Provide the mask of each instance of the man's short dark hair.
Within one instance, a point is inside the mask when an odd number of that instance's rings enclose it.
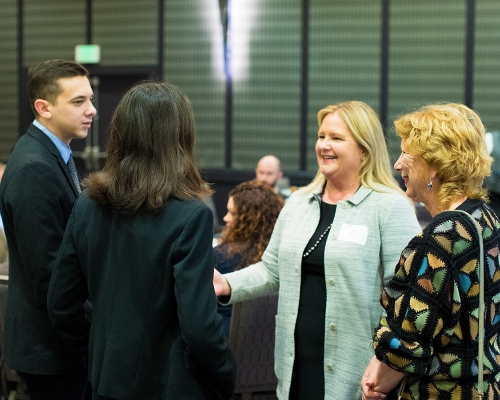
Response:
[[[28,94],[31,107],[35,116],[39,115],[34,107],[34,102],[38,99],[42,99],[54,104],[62,89],[58,81],[60,78],[69,78],[77,76],[84,76],[88,77],[89,73],[87,69],[81,65],[72,61],[60,59],[52,59],[44,62],[38,65],[33,67],[28,70]]]

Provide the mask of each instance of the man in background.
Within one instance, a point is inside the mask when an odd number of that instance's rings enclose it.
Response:
[[[290,196],[293,190],[290,188],[288,178],[283,178],[283,173],[281,169],[281,164],[279,159],[272,155],[266,155],[260,159],[255,170],[257,181],[268,183],[274,190],[278,194],[285,200]]]
[[[32,400],[49,399],[80,400],[84,398],[88,380],[87,370],[82,359],[65,344],[52,327],[47,310],[47,290],[53,268],[67,223],[74,203],[81,190],[69,145],[72,140],[86,137],[96,110],[92,103],[93,93],[88,77],[88,71],[82,66],[71,61],[61,60],[49,60],[30,69],[28,77],[28,93],[35,119],[25,134],[18,141],[10,157],[0,185],[0,208],[9,250],[9,279],[4,338],[5,342],[4,358],[9,366],[16,371],[26,385],[26,390]]]
[[[257,166],[255,170],[256,176],[256,181],[268,183],[273,188],[277,194],[279,192],[278,185],[279,180],[283,178],[283,174],[281,170],[280,160],[276,157],[272,155],[266,155],[259,160]]]

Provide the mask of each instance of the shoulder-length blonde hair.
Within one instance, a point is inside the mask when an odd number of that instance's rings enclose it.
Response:
[[[457,198],[464,196],[471,198],[487,200],[487,189],[483,186],[484,178],[490,174],[493,160],[487,151],[485,137],[485,129],[479,117],[474,111],[462,104],[448,103],[428,105],[414,112],[404,115],[395,121],[396,133],[401,139],[406,153],[413,155],[420,156],[429,166],[437,171],[441,184],[438,194],[438,199],[441,206],[446,207]]]
[[[324,118],[330,114],[337,113],[346,124],[355,139],[365,152],[366,156],[361,166],[360,177],[362,185],[380,192],[385,192],[388,188],[405,195],[404,191],[401,189],[393,175],[386,143],[381,124],[377,115],[373,109],[365,103],[360,101],[349,101],[327,106],[319,111],[317,115],[319,128],[320,128]],[[322,173],[318,171],[313,181],[302,190],[306,193],[311,193],[325,185],[326,179]]]
[[[192,108],[188,97],[175,86],[165,82],[143,82],[133,87],[123,96],[113,115],[107,149],[107,158],[102,171],[91,174],[83,182],[83,186],[89,188],[89,196],[100,203],[109,205],[124,215],[133,215],[142,207],[153,212],[159,212],[166,201],[171,198],[182,199],[201,199],[212,192],[202,179],[194,156],[195,124]]]

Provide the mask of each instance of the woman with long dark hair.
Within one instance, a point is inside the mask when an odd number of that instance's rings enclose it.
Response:
[[[83,183],[86,189],[77,201],[67,227],[49,287],[48,306],[53,326],[71,348],[88,360],[89,376],[92,386],[94,399],[230,399],[234,390],[235,362],[222,335],[222,322],[216,311],[216,300],[212,284],[213,267],[212,240],[213,224],[212,213],[201,199],[209,193],[201,177],[193,155],[195,128],[192,109],[188,98],[174,85],[158,82],[144,82],[130,89],[121,100],[112,119],[106,162],[102,171],[91,174]],[[84,303],[88,297],[93,304],[93,320],[91,324],[85,320]]]
[[[241,183],[230,191],[227,206],[227,213],[224,218],[227,227],[222,231],[220,244],[214,248],[215,262],[215,268],[222,273],[226,273],[241,269],[260,260],[271,236],[275,223],[284,204],[282,197],[276,193],[270,185],[253,180]],[[232,306],[219,306],[218,311],[223,317],[225,334],[229,337],[229,331]]]

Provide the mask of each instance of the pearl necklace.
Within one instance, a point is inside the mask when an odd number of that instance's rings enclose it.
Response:
[[[303,254],[303,258],[305,258],[309,256],[316,248],[322,240],[324,236],[326,236],[328,232],[331,228],[332,224],[330,224],[326,229],[320,236],[313,246]]]

